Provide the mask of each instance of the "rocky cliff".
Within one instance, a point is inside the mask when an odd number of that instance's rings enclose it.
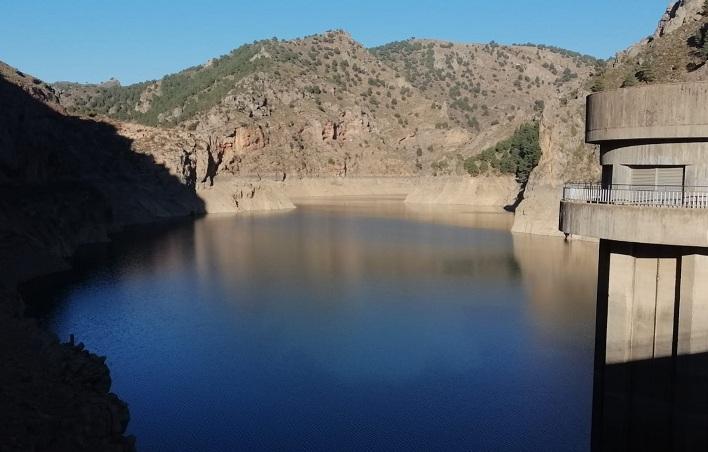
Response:
[[[600,180],[599,157],[595,148],[585,144],[585,91],[579,91],[577,98],[562,102],[554,102],[545,110],[541,120],[539,132],[542,154],[539,164],[532,172],[525,191],[523,200],[516,209],[512,232],[557,236],[563,236],[558,229],[559,208],[564,184],[571,181],[586,182]]]

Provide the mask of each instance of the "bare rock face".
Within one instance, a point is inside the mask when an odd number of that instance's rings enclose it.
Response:
[[[149,111],[152,105],[152,101],[154,97],[160,94],[160,89],[161,83],[159,80],[158,82],[148,85],[144,91],[140,95],[139,101],[135,104],[134,110],[140,113],[145,113]]]
[[[222,102],[223,106],[232,108],[239,112],[247,115],[247,117],[257,119],[268,117],[271,115],[270,108],[268,104],[268,100],[265,96],[253,93],[230,95],[224,98]]]
[[[338,134],[337,138],[344,140],[349,140],[364,139],[365,136],[369,136],[373,132],[371,120],[365,112],[361,112],[356,114],[348,110],[341,114],[341,121],[338,126]]]
[[[267,146],[269,141],[262,126],[259,125],[255,126],[250,126],[240,127],[235,130],[233,140],[233,148],[235,152],[252,152],[262,149]]]
[[[654,34],[654,38],[659,38],[676,30],[687,23],[701,20],[704,4],[704,0],[679,0],[668,7],[666,11],[660,20],[658,27]]]
[[[214,186],[202,186],[198,191],[200,198],[204,201],[207,211],[211,213],[227,213],[257,211],[295,209],[294,205],[283,190],[282,182],[263,180],[247,180],[226,176],[221,176],[216,178]]]
[[[600,177],[600,166],[595,146],[586,145],[584,141],[585,95],[580,95],[563,106],[559,101],[548,105],[543,115],[539,130],[542,153],[541,160],[530,176],[524,195],[524,199],[516,209],[512,232],[554,236],[563,236],[558,229],[559,209],[563,186],[567,182],[595,181]]]
[[[322,140],[324,141],[333,140],[337,140],[338,136],[338,131],[339,125],[330,120],[327,120],[322,130]]]

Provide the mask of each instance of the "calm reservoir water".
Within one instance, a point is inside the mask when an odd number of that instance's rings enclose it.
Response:
[[[129,428],[141,451],[414,450],[589,450],[591,421],[596,267],[597,245],[509,234],[510,216],[449,209],[414,210],[397,201],[303,206],[288,213],[208,218],[176,225],[132,231],[78,259],[77,268],[66,282],[51,285],[51,308],[40,309],[42,320],[65,341],[71,333],[95,353],[108,356],[114,391],[129,404],[132,417]]]

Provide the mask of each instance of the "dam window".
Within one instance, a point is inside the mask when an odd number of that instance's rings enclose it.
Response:
[[[685,166],[630,166],[630,184],[636,186],[683,186],[685,178]]]

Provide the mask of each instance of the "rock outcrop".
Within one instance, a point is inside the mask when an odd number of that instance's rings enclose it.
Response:
[[[123,452],[135,450],[135,439],[124,435],[129,419],[128,406],[114,394],[110,393],[111,380],[104,358],[89,353],[81,343],[60,343],[54,336],[23,316],[23,302],[14,291],[0,288],[0,351],[2,362],[0,373],[0,448],[4,451],[108,451]]]
[[[516,209],[512,232],[557,236],[562,236],[558,229],[558,218],[563,186],[566,182],[594,181],[599,179],[600,170],[596,148],[585,144],[585,93],[579,93],[577,98],[569,100],[565,105],[557,101],[547,106],[540,123],[539,131],[542,154],[539,164],[532,172],[524,193],[524,198]]]
[[[295,200],[300,200],[306,198],[359,197],[393,197],[404,199],[413,189],[419,179],[415,177],[324,177],[320,178],[290,178],[285,181],[282,188],[288,197]]]
[[[224,176],[219,176],[215,185],[201,188],[198,192],[199,196],[205,202],[206,210],[210,213],[229,213],[259,211],[269,211],[294,209],[295,206],[283,190],[282,182],[259,180],[248,180]]]
[[[678,0],[671,4],[661,18],[658,26],[653,36],[656,39],[671,33],[683,26],[690,23],[702,20],[702,14],[706,0]]]

